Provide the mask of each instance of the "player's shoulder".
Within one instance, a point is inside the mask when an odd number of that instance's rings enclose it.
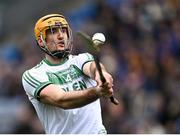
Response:
[[[76,55],[70,55],[70,58],[74,59],[72,58],[77,59],[78,59],[78,60],[86,58],[91,59],[93,59],[93,57],[90,53],[86,52],[85,53],[81,53]]]
[[[25,70],[22,76],[23,77],[28,76],[26,75],[31,76],[37,75],[35,76],[40,75],[44,74],[43,73],[43,62],[42,61],[33,67],[29,69]]]

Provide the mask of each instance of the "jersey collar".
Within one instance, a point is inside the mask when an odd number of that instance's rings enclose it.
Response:
[[[45,58],[41,61],[45,62],[47,65],[52,66],[58,66],[63,64],[70,58],[67,57],[63,59],[63,60],[56,64],[53,64],[50,62]]]

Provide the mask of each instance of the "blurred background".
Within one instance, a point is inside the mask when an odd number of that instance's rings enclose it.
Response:
[[[180,134],[180,0],[72,0],[11,0],[1,0],[0,3],[0,133],[16,134],[17,133],[34,133],[39,134],[44,132],[33,108],[24,92],[21,82],[21,77],[23,72],[40,62],[43,57],[42,53],[36,45],[35,39],[33,33],[35,23],[40,17],[50,13],[59,13],[65,15],[72,28],[74,36],[74,44],[73,53],[87,52],[84,46],[75,33],[80,30],[84,31],[90,35],[92,35],[97,32],[103,32],[106,36],[107,40],[106,44],[99,55],[102,62],[112,74],[114,78],[114,95],[120,100],[120,105],[116,106],[110,103],[108,99],[101,99],[104,124],[107,129],[109,134],[132,133],[142,133],[146,134],[151,133],[176,133]]]

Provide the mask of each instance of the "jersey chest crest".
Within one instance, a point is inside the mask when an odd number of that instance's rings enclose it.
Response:
[[[70,83],[79,78],[83,75],[82,71],[76,66],[74,65],[70,65],[70,67],[64,70],[59,71],[55,72],[47,72],[47,75],[49,79],[49,81],[55,84],[59,84],[62,85]]]

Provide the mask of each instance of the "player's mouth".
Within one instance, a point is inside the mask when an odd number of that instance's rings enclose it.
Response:
[[[61,47],[64,47],[65,45],[64,41],[59,41],[61,42],[57,42],[57,45]]]

